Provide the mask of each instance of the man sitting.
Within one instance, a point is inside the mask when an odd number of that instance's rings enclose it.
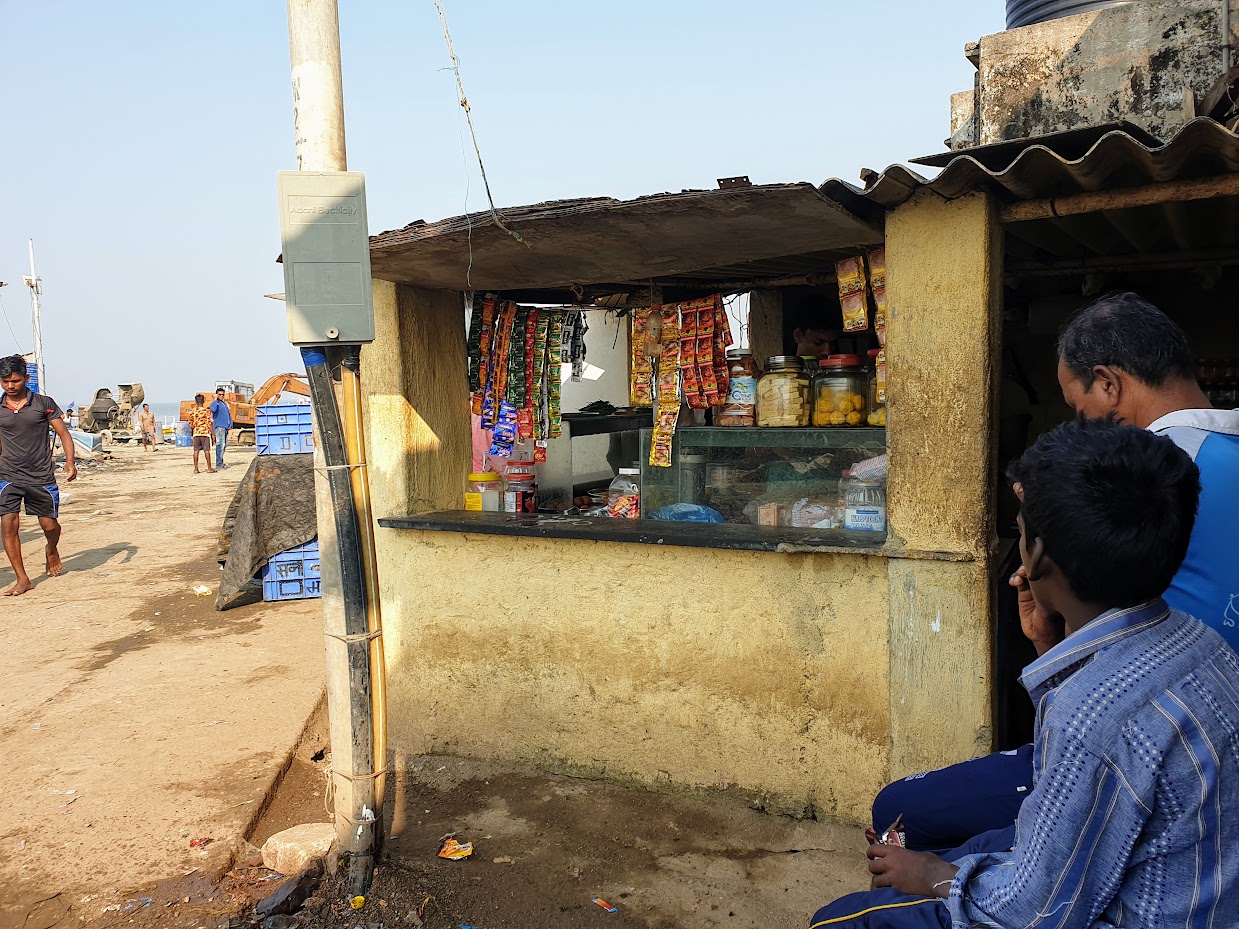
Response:
[[[1058,641],[1025,670],[1022,681],[1037,707],[1033,760],[1034,782],[1013,828],[977,837],[966,847],[941,856],[883,844],[870,845],[868,855],[877,890],[844,897],[817,913],[811,926],[918,927],[984,926],[1095,929],[1106,926],[1239,926],[1239,850],[1229,838],[1239,826],[1239,659],[1216,632],[1161,600],[1187,553],[1201,489],[1198,468],[1174,442],[1133,426],[1075,421],[1044,435],[1010,470],[1020,502],[1021,612],[1027,630]]]
[[[1232,648],[1239,648],[1239,561],[1230,538],[1239,522],[1239,411],[1213,410],[1195,379],[1194,355],[1183,331],[1151,303],[1130,292],[1105,295],[1071,319],[1058,343],[1058,377],[1065,401],[1081,418],[1111,418],[1167,436],[1187,452],[1199,466],[1202,489],[1199,510],[1187,555],[1163,596],[1170,606],[1196,617],[1219,632]],[[992,754],[894,782],[881,791],[873,806],[874,829],[883,829],[903,812],[907,827],[908,847],[923,850],[949,849],[982,832],[1011,826],[1032,784],[1032,745],[1011,752]],[[1025,629],[1040,655],[1059,642],[1053,634]]]

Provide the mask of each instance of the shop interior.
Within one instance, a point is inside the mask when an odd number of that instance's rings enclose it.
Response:
[[[750,291],[732,291],[668,301],[666,293],[615,297],[611,307],[517,306],[497,294],[474,294],[468,323],[474,436],[466,509],[519,516],[554,516],[596,520],[601,533],[616,519],[693,524],[699,539],[708,539],[710,526],[725,526],[726,538],[772,545],[788,541],[880,546],[885,538],[885,445],[883,251],[875,249],[840,262],[852,274],[850,295],[841,295],[838,273],[803,276],[787,287],[762,289],[767,323],[754,345]],[[548,382],[525,391],[508,376],[524,362],[529,373],[544,363]],[[526,409],[506,428],[492,398],[499,394]],[[523,360],[517,341],[510,331],[527,331]],[[569,335],[555,336],[561,316]],[[558,361],[559,385],[548,383]],[[845,321],[844,300],[854,308]]]
[[[1014,600],[1005,582],[1018,563],[1015,498],[1005,477],[1005,464],[1041,434],[1074,415],[1063,400],[1057,377],[1057,336],[1072,314],[1106,293],[1131,290],[1152,302],[1183,327],[1197,355],[1199,382],[1215,408],[1239,408],[1239,244],[1239,197],[1219,197],[1091,212],[1006,224],[999,466],[994,476],[1000,546],[995,570],[996,632],[996,725],[999,747],[1006,750],[1027,742],[1033,729],[1032,707],[1018,682],[1019,670],[1036,656],[1020,632]]]

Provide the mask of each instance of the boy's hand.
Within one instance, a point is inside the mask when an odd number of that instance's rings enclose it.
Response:
[[[946,899],[949,893],[950,883],[959,869],[936,855],[912,851],[896,846],[873,844],[866,851],[869,862],[869,869],[874,876],[874,887],[892,887],[905,894]]]
[[[1017,600],[1022,630],[1025,635],[1034,645],[1039,656],[1044,654],[1065,638],[1064,619],[1059,615],[1050,613],[1042,609],[1037,603],[1033,595],[1027,577],[1026,570],[1022,564],[1009,579],[1009,584],[1017,590]]]

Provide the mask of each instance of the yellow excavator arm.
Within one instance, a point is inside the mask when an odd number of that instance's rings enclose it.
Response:
[[[269,403],[283,393],[290,393],[302,396],[309,397],[310,392],[305,374],[287,373],[274,376],[265,381],[249,401],[252,406],[261,406]]]

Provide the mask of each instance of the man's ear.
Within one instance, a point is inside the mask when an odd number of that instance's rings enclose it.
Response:
[[[1106,398],[1108,403],[1112,407],[1117,407],[1121,399],[1126,375],[1122,370],[1108,365],[1097,365],[1092,370],[1095,384]]]
[[[1028,553],[1027,574],[1029,581],[1040,581],[1049,574],[1052,562],[1046,554],[1043,540],[1039,537],[1033,540],[1031,544],[1025,543]]]

